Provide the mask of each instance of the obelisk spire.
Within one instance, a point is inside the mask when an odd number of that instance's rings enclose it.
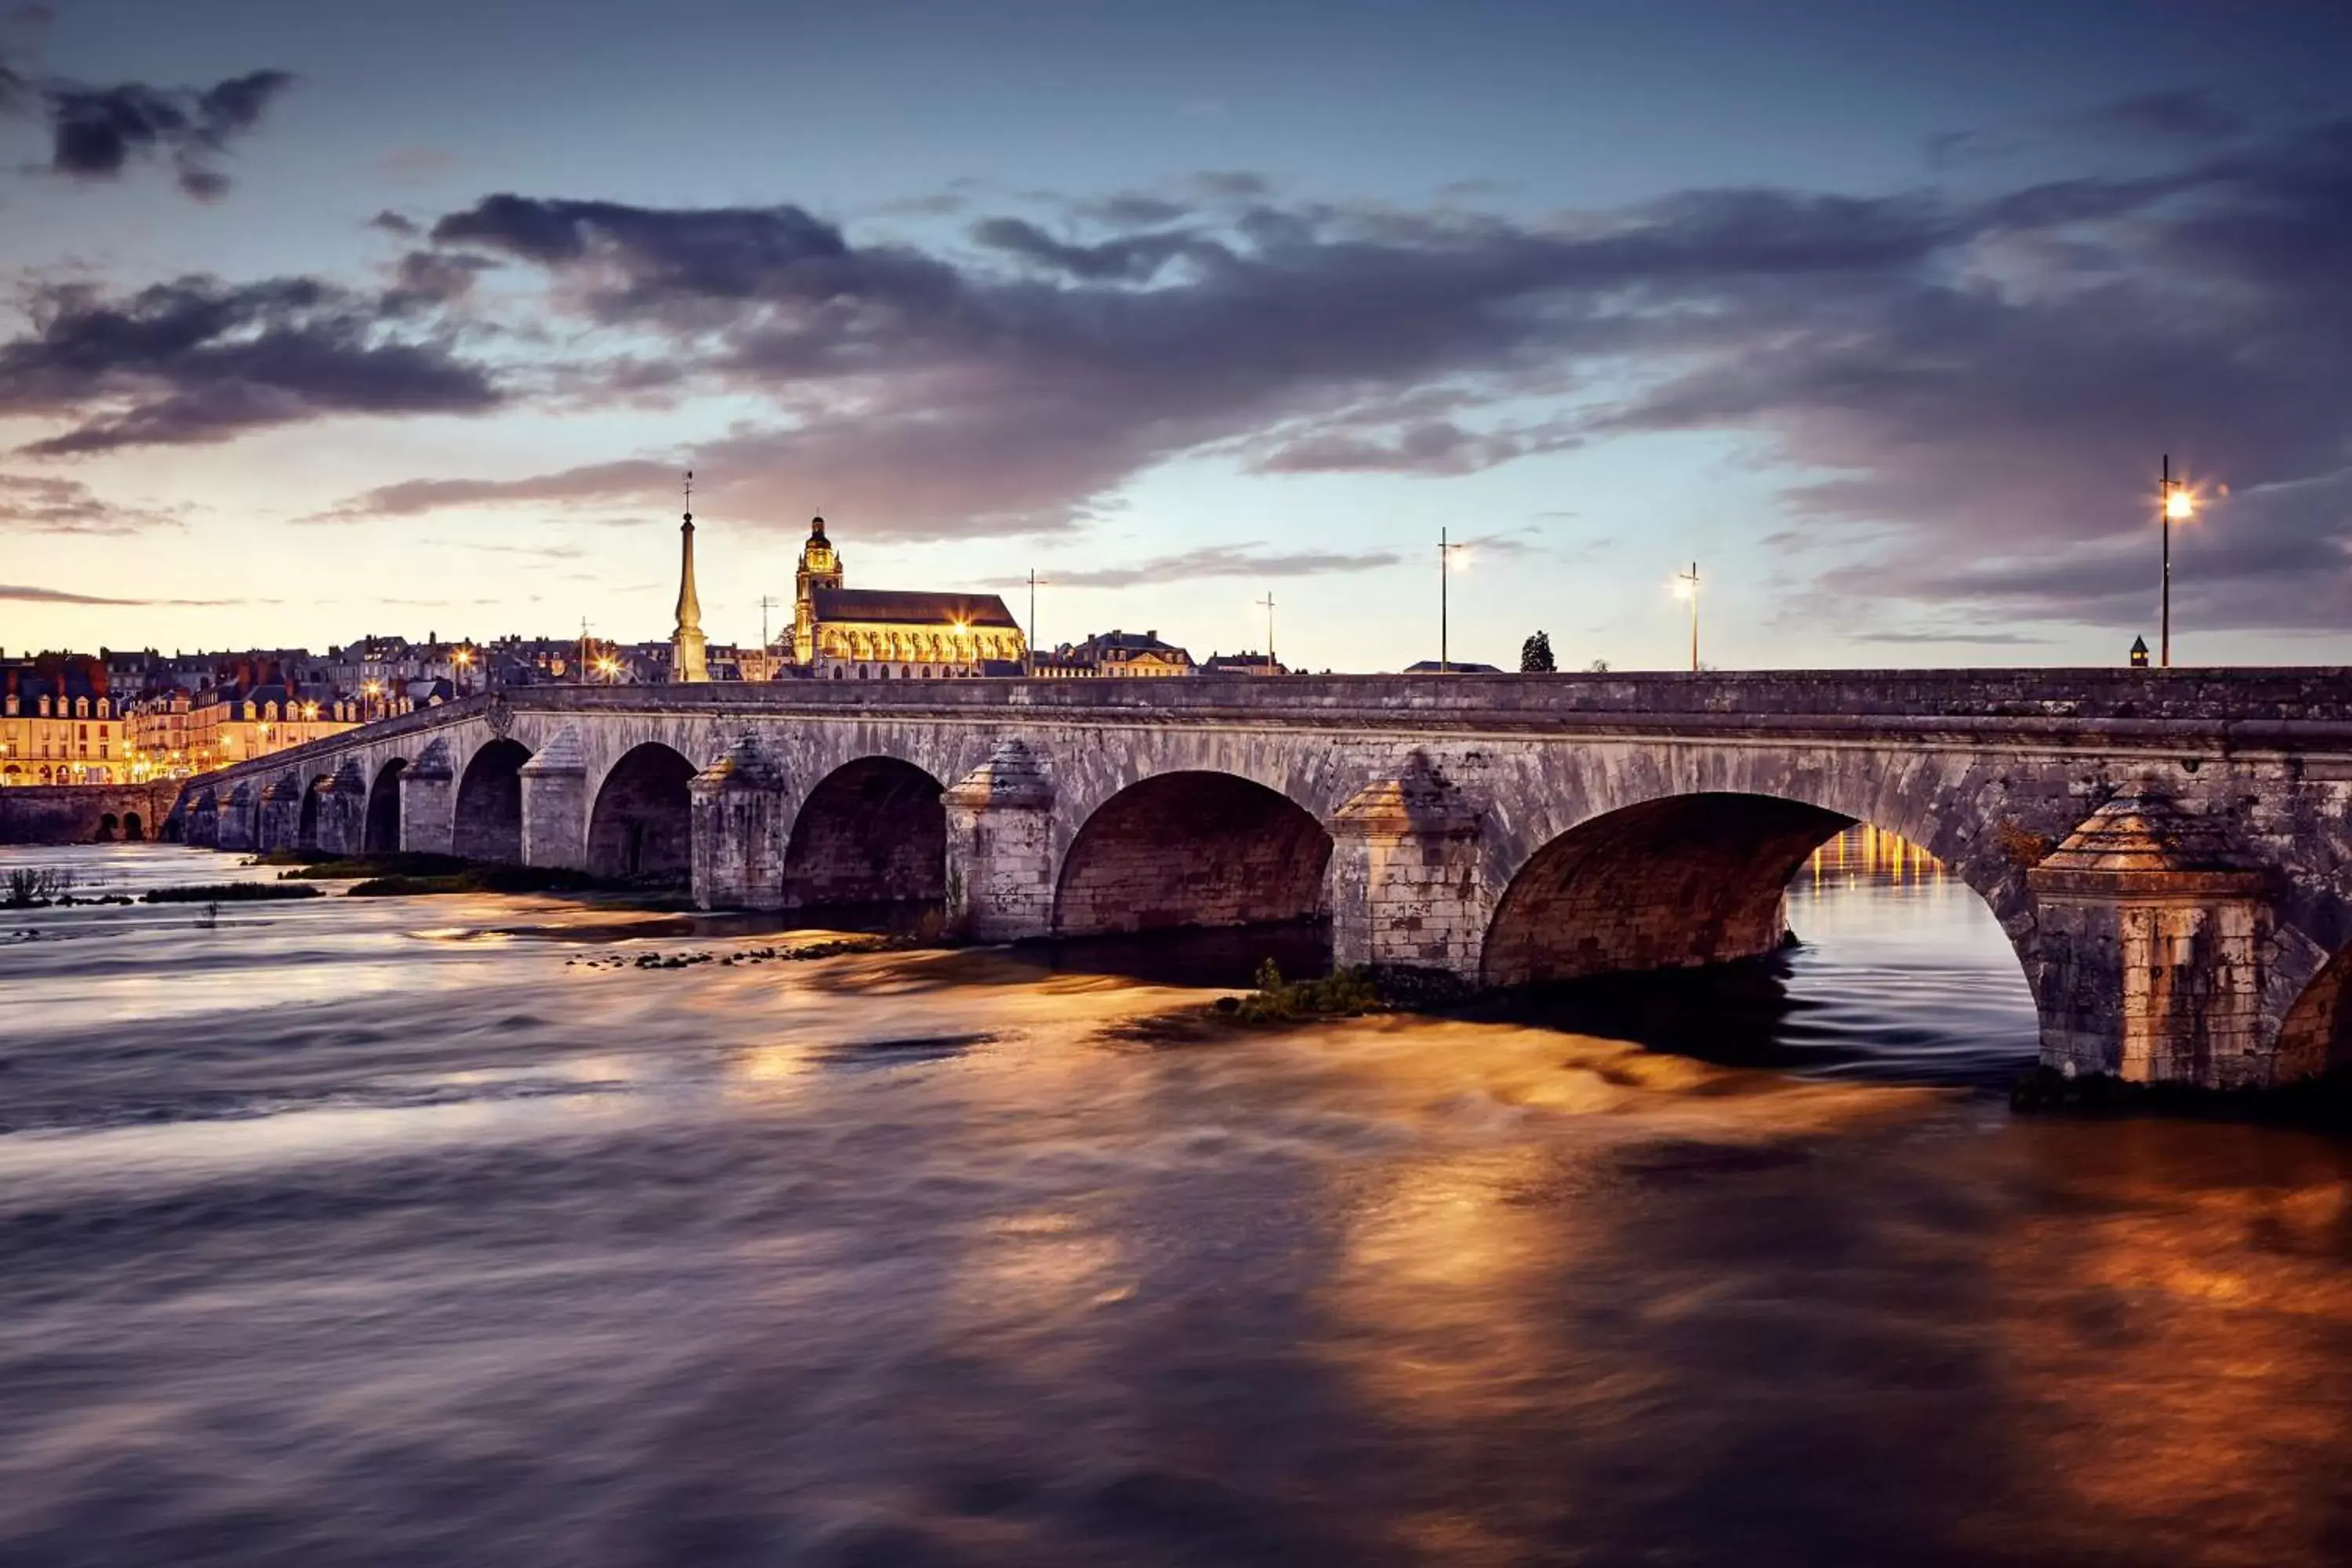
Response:
[[[694,523],[691,510],[692,470],[688,470],[685,477],[685,510],[682,527],[681,584],[676,611],[677,624],[672,636],[673,653],[672,679],[683,682],[705,682],[709,680],[705,637],[699,622],[699,606],[694,572]]]

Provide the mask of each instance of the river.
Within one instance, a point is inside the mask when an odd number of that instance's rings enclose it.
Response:
[[[1724,992],[1682,984],[1445,1019],[1391,1015],[1268,1033],[1139,1026],[1218,992],[1016,950],[755,957],[814,940],[520,897],[0,910],[0,1563],[28,1564],[2285,1563],[2352,1561],[2352,1147],[2300,1131],[2201,1121],[2015,1117],[2000,1089],[2032,1059],[2032,1007],[2004,940],[1969,891],[1852,844],[1819,856],[1790,893],[1801,949]],[[161,845],[0,853],[74,870],[82,892],[221,878],[232,858]]]

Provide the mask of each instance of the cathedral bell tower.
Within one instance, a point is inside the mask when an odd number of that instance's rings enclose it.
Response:
[[[686,508],[682,527],[682,552],[681,583],[676,611],[677,624],[671,638],[673,653],[671,679],[680,682],[707,682],[709,679],[705,637],[699,623],[699,607],[695,578],[693,515],[690,509],[692,472],[688,470],[685,481]]]
[[[795,602],[793,640],[793,659],[804,668],[812,665],[816,654],[817,620],[814,598],[816,588],[840,589],[845,584],[841,558],[825,536],[824,518],[813,518],[810,536],[802,552],[795,578]]]

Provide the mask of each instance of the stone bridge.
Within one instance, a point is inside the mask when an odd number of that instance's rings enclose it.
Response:
[[[1784,886],[1815,847],[1857,820],[1890,829],[1928,850],[1984,899],[2008,932],[2040,1009],[2044,1059],[2063,1068],[2230,1087],[2289,1080],[2351,1056],[2352,677],[2336,669],[1295,678],[1275,680],[798,682],[520,689],[407,715],[188,783],[173,816],[186,840],[229,849],[417,850],[688,882],[701,906],[789,910],[922,900],[982,941],[1327,919],[1338,962],[1433,968],[1496,986],[1748,958],[1782,942]]]

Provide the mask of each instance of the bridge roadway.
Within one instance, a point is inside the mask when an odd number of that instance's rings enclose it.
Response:
[[[1767,952],[1784,937],[1783,889],[1811,850],[1853,821],[1873,822],[1925,847],[1985,899],[2009,934],[2041,1011],[2043,1059],[2063,1068],[2224,1087],[2283,1082],[2351,1058],[2352,674],[2335,668],[2207,670],[1881,671],[1109,680],[834,682],[518,689],[407,715],[188,782],[170,823],[187,841],[226,848],[410,849],[688,881],[702,906],[802,909],[885,900],[936,901],[951,928],[982,941],[1325,918],[1339,961],[1441,969],[1492,986],[1720,962]]]

